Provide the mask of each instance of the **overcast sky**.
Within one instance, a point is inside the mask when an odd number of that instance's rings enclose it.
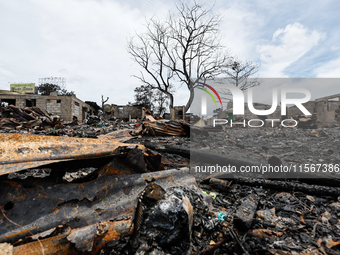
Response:
[[[39,78],[50,77],[66,77],[66,89],[74,91],[79,99],[100,102],[102,95],[110,97],[108,103],[123,104],[133,100],[133,89],[141,84],[131,76],[140,70],[127,53],[127,39],[134,34],[144,30],[143,24],[151,17],[156,16],[160,18],[164,17],[170,9],[174,9],[176,1],[162,0],[23,0],[0,0],[0,29],[1,33],[0,48],[0,89],[9,90],[9,83],[32,82],[37,84]],[[224,19],[221,25],[225,45],[234,54],[245,60],[261,61],[258,77],[340,78],[340,1],[336,0],[274,0],[215,0],[214,12],[222,14]],[[185,105],[188,95],[184,87],[177,91],[174,105]],[[331,91],[320,90],[314,98],[331,94],[340,93],[339,87],[332,87]],[[203,0],[208,8],[213,1]]]

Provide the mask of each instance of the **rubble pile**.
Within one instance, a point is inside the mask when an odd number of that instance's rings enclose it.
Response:
[[[173,135],[174,136],[190,136],[190,126],[186,123],[184,122],[170,121],[158,120],[160,121],[147,121],[143,122],[143,124],[148,132],[152,135],[155,136]]]
[[[106,254],[262,254],[339,254],[340,250],[340,203],[339,198],[335,197],[310,195],[300,192],[289,193],[278,190],[259,187],[254,187],[212,178],[203,180],[199,184],[199,188],[178,187],[166,189],[166,197],[145,207],[143,217],[138,218],[141,222],[132,244],[128,237],[123,237],[114,244],[111,251]],[[183,205],[183,197],[188,198],[193,209],[192,213],[193,217],[192,226],[189,222],[190,217]]]
[[[20,108],[12,105],[5,107],[1,107],[1,114],[2,118],[0,120],[0,129],[11,130],[19,130],[23,128],[28,129],[43,130],[46,128],[52,128],[50,127],[58,128],[62,127],[59,116],[51,116],[46,112],[39,108],[35,106],[31,107]]]
[[[6,132],[22,134],[33,134],[59,136],[89,138],[98,138],[99,136],[121,130],[130,130],[131,136],[145,135],[158,136],[177,136],[190,137],[190,129],[194,130],[194,132],[207,134],[207,132],[197,127],[190,127],[190,125],[182,121],[172,121],[162,119],[156,120],[150,114],[146,115],[146,120],[142,121],[133,120],[130,122],[125,122],[121,119],[112,118],[106,119],[93,115],[89,116],[82,124],[75,120],[71,122],[66,122],[60,119],[59,116],[52,116],[46,112],[35,106],[31,107],[20,108],[10,105],[10,106],[2,108],[2,119],[0,119],[0,132]]]
[[[127,123],[116,121],[101,120],[96,116],[92,116],[86,124],[77,122],[78,121],[66,122],[62,121],[58,116],[50,116],[47,112],[41,112],[46,115],[38,115],[34,113],[39,112],[39,108],[35,107],[26,107],[24,112],[21,108],[14,108],[21,114],[18,119],[10,118],[4,118],[0,119],[0,133],[34,134],[43,135],[73,137],[88,138],[97,138],[101,135],[107,134],[117,130],[125,130],[129,129],[131,131],[137,127],[136,123]],[[26,116],[24,121],[22,116]],[[27,111],[31,114],[26,115]]]
[[[228,254],[232,253],[241,254],[336,254],[340,252],[340,240],[338,234],[340,230],[339,211],[339,202],[337,197],[319,196],[314,196],[299,192],[290,193],[272,189],[264,188],[260,186],[255,187],[251,187],[234,183],[230,185],[221,185],[221,180],[210,179],[209,185],[203,184],[202,188],[214,193],[213,207],[219,211],[225,212],[230,222],[229,228],[234,229],[238,239],[221,247],[217,254]]]
[[[268,127],[264,128],[232,128],[222,132],[210,132],[210,137],[196,136],[194,133],[191,137],[191,148],[200,148],[210,152],[226,155],[233,153],[241,155],[244,158],[250,158],[262,160],[267,162],[270,157],[274,155],[281,160],[283,164],[303,164],[307,163],[314,164],[320,163],[335,164],[339,163],[340,159],[340,150],[338,144],[340,140],[340,127],[326,128],[314,130],[305,129],[283,128],[275,128]]]
[[[100,122],[92,124],[91,125],[82,123],[74,122],[70,122],[68,123],[64,123],[64,127],[60,129],[51,129],[44,131],[39,132],[39,134],[47,135],[60,136],[72,137],[91,138],[98,138],[100,135],[107,134],[114,131],[118,129],[116,123],[112,122],[108,122],[104,123]],[[133,128],[129,126],[120,127],[123,129],[127,129],[127,128],[131,129]]]
[[[209,132],[209,136],[198,134],[191,132],[191,138],[166,136],[159,137],[145,136],[136,137],[128,142],[133,143],[143,144],[147,146],[153,145],[150,149],[157,150],[163,157],[163,161],[169,160],[175,163],[182,162],[181,166],[189,167],[190,162],[185,160],[190,159],[190,150],[186,155],[183,153],[175,153],[176,151],[172,149],[168,149],[165,147],[177,147],[189,150],[189,142],[191,150],[199,149],[198,150],[228,158],[236,156],[245,160],[252,159],[261,163],[269,163],[270,158],[275,157],[281,164],[286,165],[315,164],[338,164],[340,160],[340,150],[338,144],[340,140],[340,127],[312,129],[278,128],[264,127],[266,128],[231,128],[224,131],[216,132]],[[168,164],[168,168],[176,165]],[[187,164],[183,165],[185,161]]]
[[[298,122],[297,126],[298,128],[307,129],[316,129],[318,128],[317,121],[317,116],[318,115],[314,114],[310,117],[307,117],[303,115],[298,115],[291,117]]]
[[[140,254],[144,253],[167,254],[182,254],[189,250],[190,244],[190,237],[193,215],[192,207],[190,201],[179,187],[171,188],[166,191],[159,185],[151,184],[145,188],[139,199],[135,214],[133,233],[126,248],[128,254]]]

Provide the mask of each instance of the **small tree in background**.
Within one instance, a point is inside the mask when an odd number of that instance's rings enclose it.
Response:
[[[237,87],[243,91],[245,91],[252,87],[259,86],[260,84],[257,78],[248,78],[258,72],[259,66],[260,68],[260,63],[253,62],[251,61],[243,61],[239,59],[235,58],[233,58],[230,63],[230,68],[227,69],[223,72],[226,76],[226,80],[231,84]],[[233,100],[232,99],[232,95],[229,90],[221,89],[222,99],[229,101]]]
[[[50,95],[50,93],[60,91],[60,86],[54,84],[44,83],[46,84],[42,84],[37,87],[38,91],[41,95]]]
[[[75,92],[73,91],[67,91],[66,89],[62,88],[58,85],[54,84],[47,83],[43,84],[42,84],[38,86],[37,85],[38,92],[42,95],[50,95],[50,93],[54,92],[58,92],[58,95],[65,96],[76,96]]]
[[[146,109],[152,111],[154,110],[153,97],[153,91],[151,87],[149,86],[143,85],[139,87],[137,87],[134,89],[135,95],[134,94],[135,100],[135,101],[134,105],[142,105]]]
[[[166,94],[165,94],[160,91],[152,89],[150,86],[142,85],[140,87],[136,87],[134,90],[135,94],[134,96],[135,98],[135,102],[131,104],[131,103],[128,104],[133,105],[142,105],[146,109],[151,111],[160,116],[164,113],[169,105],[169,99]]]
[[[154,92],[154,101],[156,105],[155,104],[154,109],[155,113],[161,116],[165,113],[169,106],[169,99],[166,94],[162,93],[162,92],[158,90]]]

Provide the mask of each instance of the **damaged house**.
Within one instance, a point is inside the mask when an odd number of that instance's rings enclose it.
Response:
[[[332,95],[316,99],[315,101],[310,101],[302,105],[311,113],[316,114],[317,120],[318,123],[327,125],[334,124],[336,123],[335,116],[335,110],[337,110],[340,105],[340,94],[336,94]],[[288,117],[291,118],[292,116],[301,114],[301,111],[295,106],[291,106],[293,107],[288,108]]]
[[[302,104],[312,115],[315,115],[317,123],[323,125],[329,125],[336,124],[335,115],[335,111],[339,108],[340,104],[340,94],[336,94],[316,99],[316,100],[307,102]],[[281,116],[281,107],[277,106],[276,110],[272,114],[263,116],[259,116],[252,113],[249,109],[247,102],[244,105],[244,116],[241,118],[248,119],[259,119],[263,120],[268,119],[279,119],[281,120],[286,119],[290,119],[303,114],[299,108],[295,105],[293,106],[287,107],[286,111],[287,115],[285,116]],[[217,119],[228,119],[228,112],[232,110],[232,102],[229,102],[226,110],[218,112]],[[267,110],[271,108],[271,105],[264,104],[260,103],[254,103],[254,108],[258,110]],[[208,120],[208,124],[212,123],[213,119]],[[233,117],[237,118],[238,114]]]
[[[143,119],[145,116],[145,112],[143,109],[143,105],[118,105],[112,104],[113,110],[113,116],[119,119]],[[164,113],[163,117],[164,119],[181,120],[190,120],[190,114],[185,114],[185,107],[183,106],[174,106],[171,113]]]
[[[44,110],[45,110],[51,114],[60,116],[60,118],[66,121],[71,121],[75,118],[81,122],[86,118],[86,113],[89,111],[90,115],[98,113],[98,109],[82,101],[74,96],[60,96],[55,92],[49,95],[27,94],[22,94],[15,92],[0,90],[0,100],[1,106],[12,105],[19,107],[29,107],[36,106]]]
[[[143,108],[145,108],[141,105],[133,106],[128,105],[122,106],[124,105],[112,105],[112,106],[114,110],[114,117],[121,119],[132,119],[130,118],[137,119],[143,119],[145,115],[144,114]]]

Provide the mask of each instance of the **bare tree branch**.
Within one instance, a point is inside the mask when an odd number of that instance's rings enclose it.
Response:
[[[235,58],[230,62],[230,68],[226,69],[224,73],[226,76],[225,78],[229,83],[234,85],[243,91],[245,91],[252,87],[259,86],[260,84],[256,77],[250,79],[251,76],[257,73],[261,63],[257,63],[249,61],[243,61],[239,59]],[[222,89],[220,94],[224,96],[220,97],[225,101],[232,101],[232,96],[229,90],[226,90]]]
[[[198,80],[216,77],[226,73],[230,63],[230,54],[220,42],[220,35],[219,26],[221,21],[221,17],[212,13],[212,9],[204,9],[202,5],[196,2],[190,4],[184,1],[177,6],[177,13],[169,13],[168,17],[164,20],[151,19],[146,25],[146,32],[138,34],[130,39],[128,43],[128,51],[136,63],[143,69],[140,75],[136,76],[143,84],[158,90],[166,94],[170,100],[169,108],[173,107],[174,98],[173,94],[175,85],[181,84],[185,84],[190,92],[190,96],[185,109],[187,111],[191,105],[194,95],[194,89]]]

